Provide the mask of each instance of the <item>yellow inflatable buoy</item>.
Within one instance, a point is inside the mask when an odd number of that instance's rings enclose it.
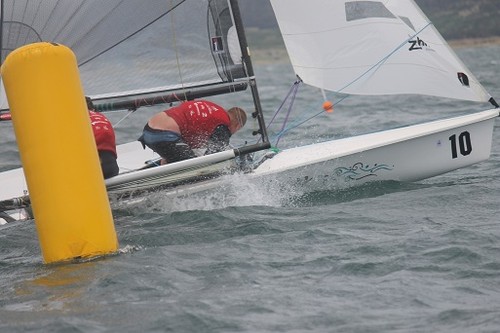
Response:
[[[113,219],[87,109],[75,55],[70,49],[62,45],[47,43],[35,43],[14,50],[6,59],[2,67],[2,77],[11,112],[13,124],[28,188],[44,262],[49,263],[84,257],[91,257],[116,252],[118,245]]]

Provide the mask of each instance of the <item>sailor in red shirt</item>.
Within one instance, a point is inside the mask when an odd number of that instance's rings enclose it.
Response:
[[[119,168],[117,164],[117,158],[115,134],[112,125],[108,119],[102,114],[94,111],[95,109],[92,100],[88,97],[86,97],[87,106],[94,135],[98,151],[104,178],[106,179],[114,176],[119,173]]]
[[[161,112],[153,116],[144,127],[143,134],[139,139],[144,147],[147,146],[157,153],[164,159],[163,163],[170,163],[191,158],[196,156],[192,149],[206,148],[205,155],[228,149],[230,136],[244,126],[246,122],[246,115],[243,109],[234,107],[227,111],[220,106],[212,102],[204,100],[184,102],[177,106]]]

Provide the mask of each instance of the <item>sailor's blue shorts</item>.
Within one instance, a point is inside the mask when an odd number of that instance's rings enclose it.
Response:
[[[167,130],[152,129],[147,123],[143,130],[142,136],[138,139],[143,145],[148,147],[157,153],[169,163],[196,157],[196,156],[189,146],[183,141],[181,136],[178,133]]]

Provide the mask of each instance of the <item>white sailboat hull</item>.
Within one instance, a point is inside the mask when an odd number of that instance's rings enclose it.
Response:
[[[251,172],[244,175],[251,181],[267,184],[282,184],[286,186],[299,187],[302,194],[310,192],[338,189],[378,181],[397,181],[408,182],[421,180],[474,164],[489,158],[491,150],[493,129],[495,120],[499,115],[498,108],[464,116],[415,125],[283,150],[271,157],[264,160]],[[132,142],[118,147],[120,169],[129,172],[106,181],[109,193],[121,195],[127,190],[146,190],[156,188],[164,182],[171,182],[183,177],[178,169],[172,177],[174,164],[153,168],[155,171],[129,171],[143,167],[145,161],[155,157],[151,151],[143,150],[139,142]],[[27,188],[22,169],[17,169],[0,173],[0,183],[2,187],[0,202],[27,195]],[[221,178],[211,179],[167,187],[161,190],[167,196],[183,196],[215,190],[221,185]],[[210,175],[218,168],[228,170],[227,155],[205,157],[221,163],[202,166],[200,175]],[[9,211],[9,215],[16,220],[28,217],[23,209]],[[194,172],[190,168],[187,172]]]
[[[498,110],[490,110],[475,114],[368,134],[289,149],[280,153],[257,168],[254,173],[257,177],[273,174],[279,174],[281,180],[292,179],[309,185],[312,190],[323,190],[338,186],[351,186],[373,181],[418,181],[483,161],[490,157],[494,121],[498,114]]]

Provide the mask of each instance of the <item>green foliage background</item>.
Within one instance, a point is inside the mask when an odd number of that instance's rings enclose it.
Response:
[[[471,38],[482,38],[500,36],[500,25],[499,21],[500,11],[500,0],[415,0],[419,5],[443,36],[448,40]],[[246,27],[253,27],[265,29],[270,28],[277,28],[277,24],[269,0],[240,0],[240,6]],[[299,16],[296,20],[300,20]]]

